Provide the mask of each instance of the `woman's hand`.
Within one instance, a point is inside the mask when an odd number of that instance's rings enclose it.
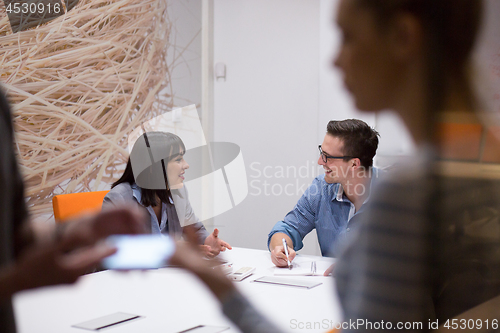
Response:
[[[209,248],[206,254],[209,257],[214,257],[218,255],[219,253],[224,251],[227,249],[231,250],[232,249],[231,245],[226,242],[222,240],[218,237],[219,231],[216,227],[211,235],[209,235],[206,239],[204,243],[204,245],[209,247]]]

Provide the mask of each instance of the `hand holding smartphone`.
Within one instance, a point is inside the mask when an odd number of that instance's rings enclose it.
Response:
[[[104,268],[118,270],[151,269],[163,267],[168,261],[175,251],[175,245],[172,239],[165,235],[154,235],[149,234],[145,235],[114,235],[107,238],[106,242],[109,246],[117,248],[117,252],[107,258],[103,259],[102,264]]]

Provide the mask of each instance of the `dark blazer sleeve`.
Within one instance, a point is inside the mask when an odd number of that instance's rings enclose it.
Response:
[[[3,271],[32,239],[32,235],[21,232],[23,223],[27,218],[27,211],[24,199],[24,191],[23,182],[18,167],[14,150],[14,143],[12,123],[9,105],[4,95],[0,90],[0,269]],[[0,331],[5,332],[16,332],[15,326],[14,314],[10,300],[0,301]]]

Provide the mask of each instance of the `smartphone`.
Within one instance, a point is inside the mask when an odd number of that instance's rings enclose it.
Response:
[[[110,246],[117,248],[117,252],[109,257],[103,259],[102,266],[107,269],[122,270],[145,269],[153,269],[163,267],[168,261],[175,251],[175,245],[172,239],[166,235],[149,235],[114,235],[107,238],[106,243]]]

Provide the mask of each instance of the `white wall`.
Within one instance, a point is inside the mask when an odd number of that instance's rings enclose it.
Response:
[[[476,44],[476,48],[474,57],[476,68],[480,72],[477,76],[478,81],[476,89],[484,104],[484,109],[488,112],[489,118],[486,120],[488,124],[500,124],[500,20],[498,20],[500,13],[500,1],[494,0],[486,0],[484,3],[484,13],[481,33]]]
[[[192,104],[197,104],[198,110],[201,103],[202,80],[201,82],[202,71],[201,68],[202,51],[201,38],[202,16],[202,4],[201,0],[166,0],[168,4],[167,10],[169,19],[172,23],[172,28],[170,36],[170,46],[167,52],[167,63],[171,71],[172,86],[167,89],[168,93],[172,92],[174,97],[174,106],[182,107]]]
[[[340,120],[350,118],[355,118],[363,120],[378,130],[381,136],[375,164],[382,167],[395,161],[395,157],[409,154],[413,148],[413,141],[401,120],[393,113],[388,111],[377,114],[358,111],[355,107],[352,99],[343,86],[342,75],[340,71],[332,66],[333,61],[338,51],[341,38],[340,32],[335,23],[338,0],[320,0],[320,40],[319,97],[319,109],[318,140],[322,140],[326,131],[326,125],[329,120]]]
[[[334,68],[332,64],[337,52],[339,45],[341,36],[335,24],[335,17],[337,9],[338,1],[334,0],[319,0],[320,10],[319,22],[320,26],[319,61],[320,66],[319,71],[319,111],[318,134],[318,140],[322,142],[326,129],[327,123],[331,120],[339,120],[351,118],[356,118],[361,119],[373,126],[375,125],[375,115],[360,112],[355,109],[352,99],[348,94],[344,87],[341,72]]]

